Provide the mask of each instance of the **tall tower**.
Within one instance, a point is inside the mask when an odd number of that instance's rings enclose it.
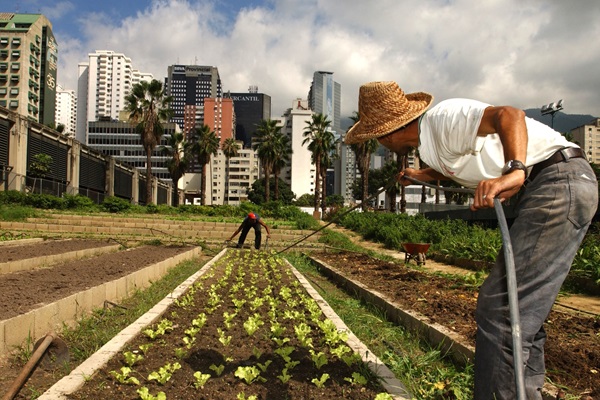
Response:
[[[88,62],[83,62],[79,64],[77,116],[77,128],[76,139],[81,142],[87,144],[88,122],[103,120],[118,120],[119,114],[125,108],[125,98],[131,91],[134,84],[142,80],[151,81],[152,75],[148,73],[143,73],[133,68],[131,59],[123,54],[108,50],[96,50],[96,52],[88,54]]]
[[[58,58],[58,47],[52,31],[52,26],[49,20],[41,14],[28,14],[0,13],[0,105],[6,107],[10,110],[44,124],[51,124],[55,122],[56,79]]]
[[[308,95],[308,102],[310,109],[327,117],[331,122],[331,126],[335,136],[339,139],[341,135],[341,85],[333,80],[333,72],[320,71],[316,71],[313,76],[313,80]]]
[[[266,120],[271,119],[271,98],[268,94],[258,93],[257,86],[250,86],[248,93],[230,93],[226,95],[232,99],[234,104],[236,119],[236,127],[235,131],[236,139],[243,142],[245,148],[250,148],[252,143],[252,138],[261,120]]]
[[[217,67],[209,66],[185,65],[172,65],[168,67],[168,75],[165,81],[166,93],[173,98],[171,106],[174,113],[171,121],[177,123],[182,129],[187,136],[197,126],[203,123],[204,119],[204,98],[222,98],[222,88],[221,81]]]

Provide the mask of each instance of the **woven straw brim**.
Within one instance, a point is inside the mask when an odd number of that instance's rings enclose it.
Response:
[[[367,140],[384,136],[402,127],[421,116],[433,102],[433,96],[428,93],[420,92],[405,95],[399,87],[393,82],[375,82],[361,87],[359,98],[359,120],[347,133],[344,139],[345,144],[351,144],[363,142]]]

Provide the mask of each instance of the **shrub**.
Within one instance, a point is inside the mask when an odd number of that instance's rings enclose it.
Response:
[[[30,194],[26,196],[26,204],[36,208],[47,209],[66,209],[66,203],[64,199],[52,195],[42,194]]]
[[[0,205],[0,220],[7,221],[22,221],[28,218],[36,216],[36,212],[33,208],[25,206],[18,206],[12,205],[9,207]]]
[[[105,210],[109,212],[114,213],[121,212],[129,210],[132,206],[130,202],[124,199],[118,197],[112,196],[107,196],[104,200],[101,206]]]
[[[150,203],[146,205],[146,213],[151,214],[157,214],[159,211],[157,205],[154,204],[154,203]]]
[[[8,191],[4,191],[0,192],[0,204],[22,204],[22,205],[26,204],[26,200],[27,194],[14,190],[10,190]]]
[[[97,208],[97,204],[93,200],[86,196],[79,194],[74,195],[64,194],[63,197],[67,209],[93,210]]]

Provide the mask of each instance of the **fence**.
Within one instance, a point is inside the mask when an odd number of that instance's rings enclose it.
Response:
[[[107,196],[114,196],[129,200],[133,203],[145,205],[147,190],[146,186],[147,178],[144,173],[129,165],[89,147],[52,129],[27,119],[0,106],[0,190],[14,190],[31,193],[50,194],[61,197],[65,194],[80,194],[88,197],[97,203],[101,203]],[[152,203],[157,204],[172,204],[172,197],[180,194],[173,188],[172,183],[153,178],[152,183]],[[37,154],[47,154],[52,158],[48,173],[41,178],[34,176],[30,168]]]

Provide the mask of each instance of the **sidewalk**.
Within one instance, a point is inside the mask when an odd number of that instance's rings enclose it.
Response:
[[[582,295],[566,294],[564,295],[560,294],[554,306],[556,311],[571,312],[580,311],[587,315],[592,314],[600,316],[600,297],[595,297]],[[405,258],[405,253],[384,248],[381,244],[376,243],[365,240],[358,234],[335,224],[331,224],[330,229],[337,231],[346,235],[355,244],[367,249],[372,250],[403,261]],[[451,274],[465,274],[472,273],[474,271],[442,263],[428,259],[421,267],[427,270]]]

